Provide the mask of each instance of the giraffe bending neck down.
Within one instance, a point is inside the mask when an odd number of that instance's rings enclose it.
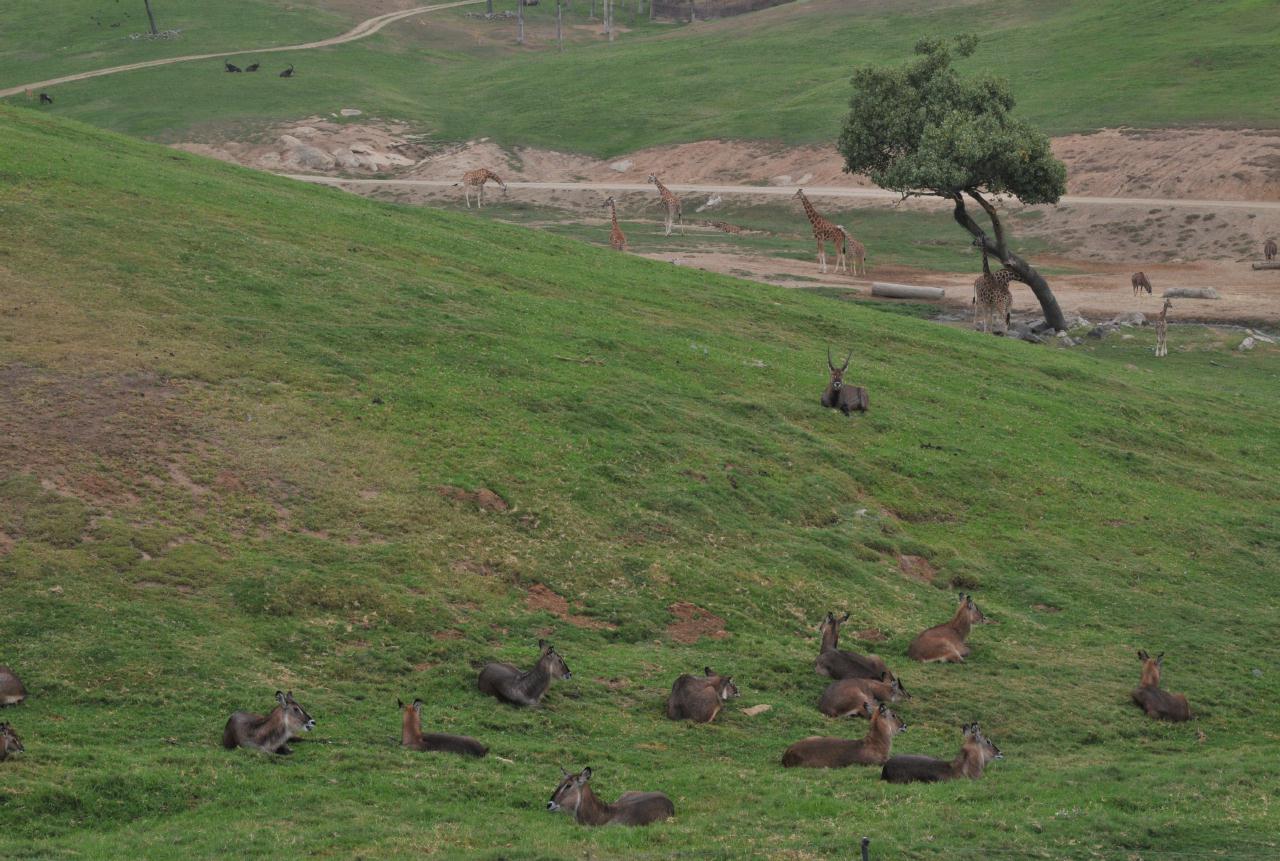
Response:
[[[1155,357],[1163,357],[1167,356],[1167,313],[1171,306],[1171,302],[1166,298],[1161,311],[1155,318],[1154,324],[1157,338],[1156,340],[1155,353]]]
[[[984,246],[982,252],[983,274],[975,280],[974,315],[974,326],[979,327],[979,318],[982,318],[981,331],[995,333],[995,320],[1003,321],[1002,333],[1007,331],[1010,321],[1012,295],[1008,285],[1015,277],[1014,271],[1004,267],[993,274],[990,269],[988,256]]]
[[[849,238],[847,231],[824,218],[816,210],[804,194],[802,189],[798,189],[795,196],[801,203],[811,225],[817,245],[817,259],[822,273],[827,273],[826,244],[829,240],[834,245],[836,252],[836,271],[842,271],[846,266],[846,245]]]
[[[611,196],[605,200],[603,205],[610,208],[611,216],[611,221],[610,244],[615,250],[622,251],[626,251],[627,247],[627,241],[620,227],[616,212],[616,206],[614,198]]]
[[[496,183],[502,190],[505,195],[507,187],[500,177],[493,171],[483,168],[465,172],[461,183],[464,188],[464,194],[466,198],[467,207],[470,208],[470,193],[473,188],[477,190],[477,208],[482,208],[483,202],[483,191],[485,183],[491,181]]]
[[[666,186],[661,183],[656,175],[651,173],[648,177],[648,182],[655,184],[666,211],[664,231],[664,236],[668,236],[672,233],[673,221],[679,222],[681,234],[684,234],[681,203],[678,197],[671,192]]]

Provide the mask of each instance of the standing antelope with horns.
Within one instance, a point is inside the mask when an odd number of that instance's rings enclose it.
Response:
[[[843,378],[851,360],[852,350],[850,350],[843,365],[837,369],[834,365],[829,347],[828,349],[828,364],[831,376],[828,385],[821,398],[822,406],[841,410],[846,416],[854,411],[867,412],[869,404],[866,387],[845,385]]]

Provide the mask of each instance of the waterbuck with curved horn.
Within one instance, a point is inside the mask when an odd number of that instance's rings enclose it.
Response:
[[[961,778],[980,779],[986,766],[990,761],[1003,758],[999,748],[984,736],[977,722],[964,726],[962,748],[957,757],[951,761],[941,760],[919,755],[897,755],[890,758],[882,768],[881,779],[892,783],[939,782]]]
[[[864,738],[859,740],[816,736],[803,739],[791,745],[783,754],[782,763],[784,767],[839,768],[856,764],[869,765],[883,764],[889,759],[893,737],[907,729],[905,722],[881,703],[871,712],[869,729]]]
[[[477,683],[480,691],[512,705],[531,707],[539,706],[553,679],[571,679],[571,673],[567,665],[551,644],[539,639],[538,645],[541,653],[538,661],[530,671],[522,671],[513,664],[502,662],[488,662],[480,672]]]
[[[1187,699],[1184,694],[1175,694],[1159,689],[1164,652],[1158,654],[1153,660],[1145,650],[1140,650],[1137,655],[1143,663],[1140,686],[1132,692],[1132,699],[1150,718],[1178,722],[1189,721],[1191,716]]]
[[[732,677],[722,676],[713,672],[710,667],[704,667],[704,675],[700,677],[690,674],[681,674],[674,683],[666,705],[667,718],[674,720],[689,720],[701,723],[713,722],[727,700],[739,696],[738,688],[733,684]]]
[[[849,678],[833,681],[819,698],[818,709],[826,716],[835,718],[852,716],[869,717],[877,705],[911,698],[902,686],[899,679],[886,671],[880,680],[861,678]]]
[[[842,366],[838,369],[834,365],[829,346],[828,348],[828,364],[830,371],[829,383],[821,398],[822,406],[834,409],[839,409],[847,416],[853,411],[866,412],[869,406],[867,390],[862,386],[845,385],[844,374],[851,360],[852,350],[850,350]]]
[[[820,652],[815,661],[815,671],[820,675],[827,676],[833,679],[862,678],[876,680],[880,679],[889,671],[883,660],[878,655],[863,655],[838,649],[839,627],[851,617],[849,613],[837,619],[832,612],[828,612],[820,628],[821,643]]]
[[[416,699],[408,707],[401,701],[397,699],[398,707],[403,710],[402,723],[402,746],[416,751],[439,751],[480,758],[487,754],[488,748],[476,739],[466,736],[436,733],[423,734],[421,730],[421,711],[423,704],[422,699]]]
[[[293,753],[286,743],[301,732],[311,732],[316,722],[294,699],[291,691],[287,693],[277,690],[275,697],[278,704],[266,717],[242,711],[233,713],[225,726],[222,745],[229,750],[241,747],[284,755]]]
[[[563,777],[547,804],[548,811],[560,811],[572,815],[579,824],[596,826],[607,825],[642,826],[672,818],[675,814],[674,804],[668,796],[660,792],[625,792],[612,805],[602,801],[594,795],[589,785],[593,770],[589,766],[576,775],[561,769]]]

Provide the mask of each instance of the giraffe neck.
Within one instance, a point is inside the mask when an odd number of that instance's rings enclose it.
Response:
[[[806,196],[801,193],[800,197],[802,204],[808,218],[813,226],[819,226],[824,220],[812,205]]]
[[[989,261],[987,252],[984,245],[982,252],[982,262],[984,275],[990,278],[992,274],[989,265]]]
[[[612,225],[615,230],[619,229],[618,221],[616,214],[616,205],[610,203],[611,211],[611,217]]]

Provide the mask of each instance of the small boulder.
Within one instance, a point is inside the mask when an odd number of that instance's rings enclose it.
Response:
[[[1118,315],[1111,320],[1110,323],[1117,326],[1131,327],[1136,326],[1145,326],[1147,323],[1144,313],[1134,311]]]
[[[340,115],[344,117],[352,117],[359,116],[363,113],[361,110],[352,108],[344,108],[339,111]]]
[[[1251,351],[1256,345],[1255,337],[1249,336],[1244,338],[1237,348],[1240,351]]]
[[[1162,297],[1173,298],[1220,299],[1220,297],[1217,291],[1211,287],[1206,288],[1172,288],[1164,291]]]
[[[623,173],[629,170],[633,167],[634,163],[631,159],[625,159],[613,163],[609,165],[609,168],[614,171],[619,173]]]

